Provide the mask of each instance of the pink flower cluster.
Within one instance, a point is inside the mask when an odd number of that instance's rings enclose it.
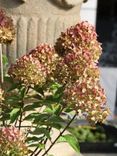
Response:
[[[27,152],[27,148],[25,144],[25,137],[24,137],[22,133],[21,135],[21,130],[20,132],[17,128],[13,127],[3,127],[5,128],[1,128],[0,131],[0,147],[2,150],[3,148],[6,153],[5,154],[9,153],[9,151],[13,151],[13,149],[16,153],[17,151],[17,155],[20,154],[22,156],[26,155],[28,151]],[[11,155],[13,154],[11,153],[10,153]]]
[[[9,67],[9,72],[8,72],[11,77],[12,77],[17,81],[23,82],[24,84],[29,85],[37,85],[41,86],[45,84],[48,81],[46,80],[51,80],[53,76],[53,72],[55,69],[55,65],[57,57],[53,48],[49,45],[45,44],[42,44],[40,45],[34,49],[28,54],[27,54],[20,58],[16,61],[16,64],[12,64],[10,68]]]
[[[78,112],[80,111],[88,120],[89,121],[92,123],[100,122],[104,122],[109,113],[109,109],[107,108],[105,104],[106,104],[106,99],[103,88],[101,88],[101,86],[94,81],[92,80],[86,80],[81,82],[77,81],[76,83],[70,84],[67,86],[66,87],[64,93],[64,102],[69,104],[74,109]]]
[[[88,62],[88,60],[92,59],[95,63],[98,60],[101,54],[101,48],[100,44],[97,40],[97,35],[95,31],[95,28],[87,22],[86,21],[82,22],[77,24],[78,25],[73,26],[70,28],[68,28],[66,32],[62,32],[60,37],[58,38],[56,43],[55,46],[56,51],[60,54],[59,55],[63,56],[67,54],[75,52],[75,54],[77,53],[82,56],[81,57],[81,59],[79,55],[79,60],[80,58],[82,63],[83,56]]]
[[[2,135],[0,139],[2,139],[2,136],[4,138],[9,142],[16,142],[18,140],[20,139],[18,138],[22,139],[21,136],[20,132],[17,128],[13,127],[5,127],[1,129],[1,131]]]
[[[42,44],[40,45],[31,51],[29,54],[32,55],[33,58],[37,58],[42,65],[43,63],[44,68],[46,69],[47,75],[53,75],[53,71],[55,70],[56,66],[57,56],[58,56],[55,52],[54,48],[50,45],[46,44]]]
[[[67,29],[67,31],[63,33],[61,33],[61,35],[57,40],[56,45],[55,43],[55,48],[57,52],[61,59],[62,65],[61,67],[61,63],[57,65],[59,66],[58,71],[56,71],[57,75],[60,71],[60,70],[64,73],[60,74],[64,76],[61,78],[66,80],[63,82],[65,82],[69,81],[69,77],[72,81],[75,81],[82,77],[87,77],[92,73],[94,72],[96,74],[95,76],[99,81],[99,72],[97,66],[98,60],[101,54],[102,53],[100,44],[97,40],[97,35],[95,31],[94,27],[87,22],[81,22],[76,25],[71,27],[72,28]],[[68,81],[66,75],[66,70],[69,71],[68,77]],[[61,82],[61,79],[58,81]]]
[[[109,110],[105,106],[106,99],[104,91],[101,87],[99,83],[99,76],[100,74],[98,66],[97,67],[98,60],[102,52],[101,49],[100,44],[97,40],[97,35],[95,31],[94,27],[87,22],[81,22],[74,26],[73,26],[63,33],[61,33],[61,35],[57,40],[56,45],[55,43],[55,48],[59,56],[61,61],[58,63],[58,67],[56,70],[57,76],[59,72],[60,77],[56,76],[58,82],[66,84],[65,87],[63,99],[65,103],[67,103],[77,111],[80,110],[90,122],[103,122],[106,118],[109,113]]]
[[[6,15],[4,11],[2,10],[0,10],[0,43],[6,43],[11,42],[14,38],[15,34],[13,22],[11,18],[7,16]]]
[[[27,85],[38,85],[42,86],[51,80],[56,81],[65,86],[63,98],[64,102],[69,104],[73,108],[77,111],[80,110],[85,116],[89,121],[97,122],[101,122],[105,120],[110,111],[105,106],[106,99],[105,96],[104,91],[101,87],[99,83],[99,78],[100,74],[98,66],[97,67],[98,60],[102,52],[100,44],[97,40],[97,35],[95,31],[94,27],[87,22],[82,22],[70,28],[65,32],[60,35],[55,44],[55,49],[49,45],[45,44],[40,45],[29,53],[17,60],[16,64],[11,65],[9,72],[10,76],[16,80],[22,82]]]

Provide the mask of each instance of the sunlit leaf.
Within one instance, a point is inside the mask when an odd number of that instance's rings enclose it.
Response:
[[[78,153],[80,153],[80,149],[79,144],[77,140],[74,136],[70,134],[65,134],[67,135],[64,135],[59,138],[59,142],[66,142]]]
[[[20,113],[20,108],[14,108],[10,113],[10,118],[12,124],[18,117]]]

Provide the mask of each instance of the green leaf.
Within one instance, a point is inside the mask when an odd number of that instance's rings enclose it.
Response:
[[[26,138],[26,142],[31,143],[35,142],[39,142],[39,141],[44,139],[44,137],[35,136],[31,136]]]
[[[40,124],[42,121],[42,125],[45,121],[46,123],[50,117],[50,115],[48,114],[39,114],[38,112],[38,116],[35,117],[34,122],[36,124]]]
[[[26,120],[32,121],[33,120],[35,124],[40,124],[42,122],[43,124],[46,120],[47,121],[50,116],[49,114],[33,113],[32,113],[28,115],[23,119]]]
[[[33,102],[35,103],[31,103],[25,106],[23,110],[24,111],[32,111],[36,109],[37,108],[38,108],[42,107],[39,102]]]
[[[57,91],[56,91],[54,96],[57,98],[62,96],[60,95],[63,95],[63,90],[64,90],[62,86],[60,87],[59,87]]]
[[[52,108],[46,107],[48,108],[45,108],[44,112],[48,113],[49,114],[53,114],[54,113]]]
[[[54,108],[54,112],[57,116],[58,115],[61,113],[61,106],[59,105],[55,105]]]
[[[36,87],[35,85],[33,89],[37,92],[43,95],[44,95],[44,93],[43,88],[41,88],[37,85]]]
[[[40,150],[41,148],[42,150],[45,149],[45,145],[41,143],[40,142],[38,146]]]
[[[24,113],[26,111],[32,111],[36,109],[32,106],[34,105],[28,105],[24,107],[23,109]]]
[[[60,117],[61,116],[52,115],[49,120],[50,122],[55,123],[61,123],[65,121]]]
[[[79,144],[77,140],[74,136],[70,134],[65,134],[67,135],[64,135],[59,138],[59,142],[66,142],[78,153],[80,153],[80,149]]]
[[[30,132],[30,134],[37,135],[39,135],[44,134],[48,139],[52,139],[50,137],[50,133],[48,129],[46,128],[41,128],[37,127],[36,129],[35,127],[35,130]]]
[[[44,148],[45,150],[45,145],[41,143],[33,143],[27,146],[32,147],[38,147],[38,148],[43,150]]]
[[[62,128],[62,124],[58,123],[46,123],[44,124],[53,128],[55,128],[59,130]]]
[[[64,112],[69,113],[73,111],[73,107],[72,109],[71,106],[66,108],[65,107]]]
[[[22,99],[25,95],[26,89],[26,88],[24,87],[20,89],[20,95]]]
[[[61,98],[59,97],[55,98],[54,96],[47,96],[49,97],[45,97],[47,98],[41,101],[42,104],[47,106],[50,107],[54,104],[59,103],[60,103]]]
[[[39,143],[32,143],[27,146],[29,147],[38,147]]]
[[[32,113],[28,115],[23,119],[26,120],[31,121],[35,119],[36,118],[38,118],[39,114],[40,113]]]
[[[53,83],[50,88],[50,90],[54,93],[56,93],[59,88],[61,88],[61,85],[57,83]]]
[[[14,108],[10,113],[10,118],[12,124],[18,117],[20,113],[20,108]]]
[[[44,112],[46,112],[50,114],[52,114],[59,115],[61,112],[61,105],[57,104],[53,104],[50,106],[45,108]]]
[[[55,128],[60,129],[62,124],[64,121],[62,118],[53,114],[39,114],[39,115],[35,117],[34,122],[34,124],[45,125],[50,127],[54,127]]]

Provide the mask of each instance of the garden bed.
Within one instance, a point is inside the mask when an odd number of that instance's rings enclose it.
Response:
[[[97,143],[91,142],[83,142],[81,143],[80,144],[80,149],[81,153],[117,153],[117,142],[95,142]]]
[[[74,134],[79,142],[80,142],[80,149],[81,153],[117,153],[117,126],[114,124],[104,124],[102,125],[98,125],[95,127],[91,127],[88,125],[82,125],[74,128]]]

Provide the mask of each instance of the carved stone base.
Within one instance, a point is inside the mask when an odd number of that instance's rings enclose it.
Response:
[[[77,23],[80,19],[80,10],[83,0],[72,0],[25,0],[27,1],[21,0],[0,0],[0,6],[7,11],[8,14],[12,16],[14,23],[16,27],[16,37],[12,44],[7,46],[4,45],[2,46],[3,52],[7,54],[10,63],[15,61],[17,57],[21,56],[33,48],[34,48],[40,43],[46,42],[47,43],[53,44],[56,38],[60,35],[61,31],[63,31],[68,27]]]

